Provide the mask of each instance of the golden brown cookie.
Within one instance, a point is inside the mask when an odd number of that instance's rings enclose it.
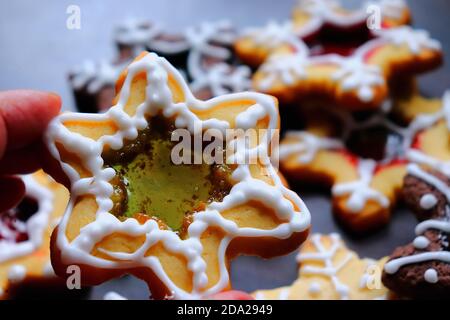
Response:
[[[440,65],[442,61],[442,52],[439,42],[430,38],[426,31],[413,29],[402,24],[409,22],[408,8],[402,9],[400,3],[396,17],[375,28],[369,28],[366,24],[367,13],[363,10],[355,13],[350,13],[327,1],[305,1],[304,9],[297,9],[296,20],[280,25],[272,23],[265,29],[251,31],[236,42],[235,46],[237,54],[250,65],[258,68],[253,77],[253,89],[276,96],[284,104],[309,102],[313,99],[318,98],[325,102],[353,111],[378,109],[391,92],[391,85],[399,78],[405,78],[431,70]]]
[[[26,194],[24,200],[15,208],[0,214],[0,299],[6,299],[13,296],[15,290],[23,286],[32,286],[47,287],[53,284],[59,284],[60,280],[55,275],[50,262],[50,254],[49,245],[51,232],[61,217],[68,201],[68,192],[63,186],[57,183],[43,172],[39,171],[33,174],[22,177],[26,187]]]
[[[381,284],[381,273],[386,257],[377,261],[370,259],[360,259],[357,254],[346,247],[338,234],[323,235],[319,234],[314,234],[303,244],[297,257],[299,265],[299,278],[290,286],[275,289],[255,291],[252,295],[258,300],[355,300],[388,299],[388,290]]]
[[[298,196],[284,186],[269,158],[274,129],[279,129],[279,118],[276,99],[257,93],[231,94],[205,101],[196,100],[179,73],[165,60],[152,53],[142,53],[118,79],[116,104],[104,114],[89,114],[67,113],[55,119],[48,129],[47,142],[52,155],[61,162],[61,166],[71,182],[71,201],[61,223],[52,238],[52,262],[58,275],[66,276],[66,267],[76,263],[81,269],[82,283],[97,284],[126,273],[131,273],[147,282],[154,298],[201,298],[224,290],[230,287],[228,268],[229,259],[239,254],[254,254],[266,257],[283,254],[295,249],[307,236],[310,218],[308,210]],[[207,133],[223,133],[230,129],[255,129],[263,133],[260,137],[250,136],[245,149],[232,147],[235,143],[239,146],[245,138],[241,133],[226,143],[226,160],[223,164],[201,161],[195,164],[175,163],[173,156],[182,131],[187,132],[188,141],[194,133]],[[247,159],[259,161],[248,164]]]
[[[329,101],[340,107],[351,110],[378,109],[390,92],[389,83],[397,78],[409,76],[425,72],[433,69],[441,64],[442,56],[440,45],[436,40],[431,39],[424,30],[415,30],[407,26],[388,29],[382,29],[374,32],[374,38],[355,48],[350,55],[345,56],[335,53],[319,55],[312,55],[310,49],[304,44],[289,48],[282,48],[271,55],[261,66],[253,76],[253,88],[258,91],[274,95],[284,103],[308,101],[313,97],[320,97],[325,101]]]
[[[405,0],[377,0],[362,4],[359,8],[351,9],[345,8],[339,0],[298,0],[293,12],[292,19],[297,28],[298,34],[303,38],[309,35],[317,32],[325,27],[343,32],[350,32],[363,26],[366,26],[371,15],[378,9],[381,16],[381,25],[385,27],[393,27],[410,23],[411,19],[410,11]]]
[[[319,109],[320,119],[311,121],[304,131],[287,132],[280,145],[280,167],[288,179],[299,181],[321,183],[331,187],[334,214],[343,224],[353,231],[362,232],[378,228],[388,222],[393,208],[400,196],[407,164],[414,161],[419,151],[430,156],[445,157],[447,153],[447,130],[444,110],[448,104],[448,93],[444,98],[444,104],[439,100],[424,98],[414,94],[405,100],[395,101],[392,112],[404,122],[410,122],[405,127],[390,119],[391,110],[381,111],[362,119],[356,119],[355,116],[343,111],[334,110],[334,118],[327,119],[325,111]],[[361,139],[362,149],[369,151],[365,155],[357,154],[349,147],[349,138],[362,137],[368,130],[380,128],[390,133],[392,139],[386,138],[382,156],[371,156],[378,143],[376,134],[371,134],[365,139]],[[428,115],[420,114],[427,111]]]
[[[348,44],[344,43],[343,38],[352,40],[351,45],[360,40],[361,35],[367,36],[367,22],[371,12],[366,4],[355,10],[349,10],[343,7],[340,1],[308,0],[298,1],[293,11],[292,19],[283,23],[269,22],[265,27],[249,29],[235,44],[235,48],[238,55],[243,62],[255,68],[260,66],[272,53],[281,47],[296,46],[297,39],[316,45],[316,39],[323,33],[340,41],[331,42],[329,48],[337,49],[341,43],[341,49],[346,50]],[[380,26],[386,28],[396,27],[410,23],[410,11],[404,0],[382,0],[371,2],[370,6],[379,8],[381,17]]]

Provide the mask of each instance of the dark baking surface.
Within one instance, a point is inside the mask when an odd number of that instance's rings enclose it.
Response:
[[[85,59],[101,60],[112,58],[116,52],[111,39],[114,24],[127,17],[147,18],[164,24],[172,31],[204,21],[213,21],[226,18],[241,27],[263,24],[271,19],[280,21],[289,17],[294,1],[252,0],[173,0],[169,2],[163,0],[139,1],[135,0],[69,1],[43,0],[39,1],[27,0],[11,1],[1,0],[0,5],[0,90],[20,88],[30,88],[54,91],[62,96],[65,109],[73,109],[74,103],[66,78],[68,70]],[[376,258],[389,254],[395,247],[411,241],[416,220],[408,210],[401,208],[396,210],[391,223],[383,229],[363,237],[354,237],[345,232],[332,218],[329,196],[326,192],[306,191],[294,187],[307,204],[312,214],[313,231],[322,233],[337,232],[341,234],[349,246],[362,256]],[[253,257],[240,257],[232,262],[232,283],[234,288],[249,291],[288,285],[296,278],[297,272],[294,253],[287,256],[266,260]],[[450,52],[450,35],[448,31],[448,16],[450,12],[450,0],[409,0],[416,27],[427,29],[433,37],[441,41],[448,61]],[[131,299],[147,299],[148,292],[145,284],[131,277],[125,277],[104,284],[94,288],[83,296],[92,299],[102,299],[106,292],[115,291]],[[446,88],[450,88],[450,71],[448,65],[420,78],[421,91],[426,95],[440,97]],[[81,30],[67,30],[66,25],[66,7],[72,4],[79,5],[81,9]],[[348,1],[351,6],[360,1]],[[73,296],[58,294],[59,298]]]

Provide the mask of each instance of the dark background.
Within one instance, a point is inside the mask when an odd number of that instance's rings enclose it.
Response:
[[[62,95],[65,110],[74,109],[74,102],[67,80],[67,71],[86,59],[100,60],[113,58],[116,54],[112,39],[114,25],[126,18],[144,18],[164,24],[168,30],[175,31],[204,21],[229,20],[239,27],[264,25],[269,20],[281,21],[288,18],[294,4],[294,0],[172,0],[126,1],[116,0],[90,1],[24,0],[14,1],[0,0],[0,90],[29,88],[53,91]],[[337,232],[341,234],[349,246],[364,257],[379,258],[390,253],[395,247],[413,240],[413,230],[417,220],[404,207],[396,210],[391,223],[383,229],[363,237],[354,237],[345,232],[332,220],[329,193],[297,190],[308,206],[312,214],[313,231],[322,233]],[[257,289],[271,288],[290,284],[298,276],[294,253],[287,256],[266,260],[250,257],[241,257],[232,262],[232,283],[234,288],[249,291]],[[433,37],[441,41],[447,61],[450,53],[450,36],[448,32],[450,9],[450,0],[409,0],[415,27],[427,29]],[[146,285],[130,277],[124,277],[94,288],[86,297],[101,300],[106,292],[113,290],[131,299],[144,299],[148,297]],[[420,89],[425,95],[440,97],[450,85],[450,68],[446,65],[439,70],[420,77]],[[70,30],[66,29],[67,7],[74,4],[81,8],[81,30]],[[343,1],[350,7],[363,1]]]

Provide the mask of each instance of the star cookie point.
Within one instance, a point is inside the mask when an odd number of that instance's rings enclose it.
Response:
[[[279,300],[313,300],[317,299],[332,300],[356,300],[387,299],[388,291],[381,283],[381,271],[386,258],[377,261],[370,259],[360,259],[356,253],[348,249],[339,235],[335,234],[324,235],[320,234],[313,234],[302,246],[297,256],[297,261],[299,265],[299,278],[290,286],[268,290],[259,290],[251,294],[258,300],[274,299]]]

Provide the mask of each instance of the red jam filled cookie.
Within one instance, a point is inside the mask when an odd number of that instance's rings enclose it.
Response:
[[[20,204],[16,207],[0,214],[0,299],[6,299],[14,295],[15,290],[23,286],[34,285],[45,286],[58,282],[50,262],[50,254],[49,245],[51,232],[61,217],[68,202],[68,191],[41,171],[22,177],[26,187],[26,195]]]

